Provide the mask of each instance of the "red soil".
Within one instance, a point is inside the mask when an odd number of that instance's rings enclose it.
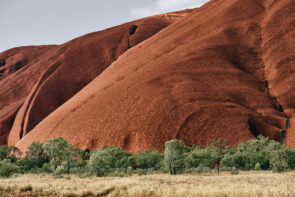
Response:
[[[56,58],[36,84],[17,116],[9,137],[9,144],[15,144],[23,150],[33,141],[44,141],[49,138],[61,136],[80,148],[89,149],[100,148],[105,145],[116,145],[134,153],[152,148],[163,150],[166,141],[177,138],[182,140],[187,144],[208,145],[212,139],[227,138],[230,145],[236,145],[261,134],[276,140],[283,140],[282,131],[286,130],[286,141],[289,146],[295,146],[295,126],[293,129],[295,107],[294,103],[295,97],[294,57],[295,45],[295,1],[291,0],[212,0],[210,2],[156,34],[162,27],[152,32],[148,24],[145,30],[140,24],[134,34],[130,32],[133,22],[101,32],[84,36],[59,47],[61,55]],[[156,16],[145,20],[164,20],[169,17]],[[292,126],[287,130],[286,123],[289,119]],[[151,37],[137,46],[133,46],[148,37]],[[171,23],[161,22],[165,27]],[[129,44],[134,47],[127,51]],[[149,36],[142,38],[146,32]]]

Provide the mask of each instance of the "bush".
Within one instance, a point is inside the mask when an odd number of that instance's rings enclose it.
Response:
[[[127,175],[131,176],[133,172],[133,170],[131,166],[128,166],[127,169]]]
[[[213,160],[211,156],[211,150],[208,148],[203,148],[197,147],[194,149],[189,153],[188,154],[184,160],[186,168],[196,168],[201,165],[201,166],[206,167],[210,167],[211,169],[213,162]]]
[[[146,175],[147,174],[147,170],[145,169],[138,169],[135,171],[139,176]]]
[[[287,156],[287,161],[289,169],[290,169],[294,170],[295,168],[295,149],[293,148],[291,149],[285,149],[285,152]]]
[[[201,165],[196,168],[197,173],[199,173],[200,174],[201,173],[205,173],[210,172],[213,170],[209,167],[204,167]]]
[[[135,156],[135,162],[138,167],[144,169],[153,168],[156,170],[157,170],[163,167],[163,161],[164,155],[160,153],[156,150],[147,150],[145,151],[140,153],[136,155]]]
[[[57,175],[61,175],[67,173],[67,163],[62,163],[62,165],[60,165],[55,169],[54,174]]]
[[[223,167],[227,167],[231,168],[235,166],[235,161],[234,163],[233,155],[225,155],[223,159],[221,161],[221,165],[223,169]]]
[[[49,157],[45,152],[43,145],[39,142],[33,142],[29,147],[29,151],[27,153],[28,157],[36,162],[35,163],[34,165],[36,165],[40,168],[42,168],[43,164],[49,162]]]
[[[42,172],[46,173],[50,173],[54,170],[50,167],[52,166],[48,163],[44,163],[42,167]]]
[[[103,151],[108,163],[109,167],[112,169],[119,168],[123,168],[127,169],[127,167],[132,165],[133,161],[133,159],[132,155],[128,153],[121,148],[113,146],[110,146],[100,151]]]
[[[11,148],[5,145],[1,146],[0,147],[0,161],[5,160],[3,159],[8,159],[9,157],[9,153],[10,155]]]
[[[99,150],[92,153],[88,165],[91,173],[96,175],[97,176],[104,176],[108,174],[106,173],[109,173],[111,168],[111,164],[113,160],[112,156],[111,156],[104,150]]]
[[[255,168],[256,172],[257,171],[261,170],[260,163],[256,163]]]
[[[5,161],[0,162],[0,176],[3,177],[9,177],[14,174],[18,172],[18,166],[16,166],[16,165],[4,160]]]
[[[34,169],[38,168],[38,165],[36,160],[30,157],[27,156],[18,160],[17,161],[16,163],[19,167],[21,172],[23,173],[27,172],[31,172]]]
[[[281,150],[275,150],[270,153],[270,163],[271,167],[274,172],[282,172],[287,170],[288,168],[288,156],[285,151]]]

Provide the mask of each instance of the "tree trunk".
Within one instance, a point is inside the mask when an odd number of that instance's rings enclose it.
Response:
[[[68,175],[70,172],[70,161],[68,161],[67,172]]]

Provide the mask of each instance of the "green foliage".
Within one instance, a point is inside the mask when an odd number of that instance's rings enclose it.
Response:
[[[291,149],[285,149],[285,152],[287,156],[287,160],[288,166],[291,170],[294,170],[295,168],[295,149],[293,148],[289,148]]]
[[[44,163],[42,167],[42,172],[46,173],[50,173],[54,170],[50,167],[52,166],[48,163]]]
[[[130,177],[132,175],[133,171],[132,167],[130,166],[128,166],[127,169],[127,173]]]
[[[42,148],[44,149],[44,153],[49,156],[49,157],[51,160],[50,162],[54,168],[54,171],[60,164],[61,166],[62,161],[66,161],[67,163],[67,172],[69,175],[71,164],[71,163],[75,157],[78,157],[78,153],[77,149],[74,148],[72,144],[69,144],[66,140],[61,137],[57,137],[59,138],[48,139],[47,142],[48,143],[43,144]]]
[[[225,153],[225,155],[221,161],[221,165],[225,167],[235,167],[240,169],[247,170],[255,169],[256,164],[259,163],[261,169],[266,170],[270,168],[270,153],[273,151],[280,150],[284,148],[284,145],[282,145],[278,142],[270,140],[267,138],[260,135],[256,138],[258,139],[249,140],[246,144],[242,143],[237,147],[236,152],[232,151],[228,152]]]
[[[110,165],[113,159],[111,155],[109,154],[104,150],[98,150],[91,154],[89,164],[88,162],[89,168],[91,173],[96,175],[97,176],[104,176],[108,174],[106,173],[109,173],[111,168]]]
[[[178,140],[172,140],[167,142],[166,141],[165,146],[164,159],[169,169],[171,175],[177,173],[177,171],[181,171],[184,166],[184,163],[185,153],[187,149],[187,148],[185,145],[185,144]]]
[[[288,168],[288,156],[286,152],[282,150],[275,150],[277,151],[272,151],[270,154],[270,165],[273,171],[276,172],[282,172],[287,170]]]
[[[213,160],[211,157],[211,149],[209,148],[203,148],[197,147],[190,152],[188,154],[185,158],[184,160],[186,168],[196,168],[200,166],[205,167],[212,167]]]
[[[163,165],[163,161],[164,155],[156,150],[147,150],[145,151],[140,153],[135,156],[135,162],[138,167],[144,169],[154,168],[155,170],[159,170]]]
[[[113,146],[111,146],[104,149],[103,150],[107,156],[108,160],[109,166],[111,169],[120,168],[125,168],[125,169],[129,166],[131,166],[133,162],[133,158],[131,154],[128,153],[121,148]]]
[[[233,167],[231,171],[231,172],[232,175],[236,175],[240,173],[235,169],[237,168]]]
[[[20,170],[22,173],[29,172],[34,168],[38,166],[37,161],[34,159],[28,156],[25,157],[20,159],[16,161],[17,166],[19,166]]]
[[[253,168],[257,171],[261,170],[261,166],[260,163],[256,163],[255,168]]]
[[[128,166],[131,166],[132,162],[132,155],[126,152],[121,148],[115,147],[116,146],[111,146],[109,147],[104,148],[106,149],[98,150],[92,152],[88,166],[90,170],[91,173],[96,175],[99,176],[104,176],[113,171],[116,169],[125,169],[125,173]]]
[[[15,173],[19,172],[18,171],[18,166],[14,164],[7,160],[4,160],[0,162],[0,177],[9,177]]]
[[[86,161],[90,159],[90,151],[84,150],[86,151],[76,148],[76,151],[79,157],[84,161]]]
[[[295,148],[287,148],[278,142],[274,141],[262,136],[258,136],[257,139],[252,139],[245,143],[241,143],[238,147],[228,147],[226,140],[214,140],[211,145],[203,148],[195,146],[188,147],[179,140],[173,140],[166,142],[164,155],[156,150],[147,150],[136,155],[132,155],[126,152],[121,148],[113,146],[108,147],[106,146],[102,149],[93,151],[92,153],[76,148],[61,137],[47,140],[45,144],[37,142],[32,143],[26,156],[21,158],[22,153],[17,147],[0,146],[0,176],[8,177],[15,173],[38,173],[41,171],[47,173],[53,173],[57,178],[62,176],[65,173],[73,173],[82,176],[88,176],[92,174],[99,176],[129,176],[135,173],[139,175],[150,174],[157,172],[161,172],[173,174],[182,173],[196,173],[211,172],[214,167],[221,170],[229,171],[233,174],[238,174],[237,169],[242,170],[272,170],[276,172],[281,172],[295,168]]]
[[[16,162],[17,158],[18,156],[19,158],[22,154],[22,153],[18,148],[13,146],[9,146],[3,145],[4,146],[0,146],[0,161],[7,159],[11,161],[12,163]]]
[[[35,160],[37,166],[40,168],[44,165],[43,164],[49,161],[49,157],[46,153],[44,149],[44,145],[39,142],[33,142],[29,147],[29,151],[27,152],[27,156],[32,159]]]
[[[8,159],[10,154],[11,148],[11,147],[4,145],[2,146],[0,146],[0,161],[5,160],[3,159]]]

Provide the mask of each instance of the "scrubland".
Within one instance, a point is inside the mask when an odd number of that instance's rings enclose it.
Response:
[[[16,175],[10,178],[4,178],[0,179],[0,184],[1,196],[114,196],[125,197],[129,196],[150,197],[170,197],[174,196],[179,197],[188,197],[192,196],[199,197],[261,197],[265,196],[280,197],[291,197],[295,196],[295,172],[275,173],[264,171],[255,172],[241,172],[237,175],[233,175],[228,172],[223,172],[219,174],[212,173],[181,175],[156,174],[140,176],[136,175],[125,177],[86,177],[84,178],[72,175],[65,176],[61,178],[57,178],[51,175],[45,174],[38,175],[34,174]]]

